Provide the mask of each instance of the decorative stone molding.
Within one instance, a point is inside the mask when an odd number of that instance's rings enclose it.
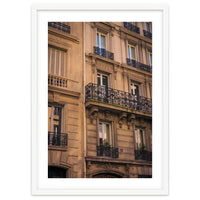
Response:
[[[96,65],[96,67],[100,70],[108,73],[112,73],[113,72],[112,68],[113,64],[109,63],[99,60],[97,60]]]
[[[104,113],[104,117],[106,120],[113,121],[113,114],[109,111],[105,111]]]
[[[88,161],[87,164],[87,169],[89,170],[92,164],[91,165],[91,161]]]
[[[94,121],[92,120],[97,119],[98,114],[99,110],[97,107],[92,107],[89,112],[88,115],[91,121],[92,124],[93,122]]]
[[[127,119],[128,129],[130,129],[130,126],[134,123],[135,117],[135,116],[136,115],[132,114],[128,116]]]
[[[118,124],[119,122],[120,129],[122,126],[122,125],[124,122],[123,123],[124,119],[128,118],[127,117],[127,114],[123,112],[123,113],[120,114]]]

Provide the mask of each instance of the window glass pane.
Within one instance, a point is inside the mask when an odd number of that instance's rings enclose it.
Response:
[[[150,65],[152,65],[152,54],[150,52]]]
[[[109,128],[109,124],[106,124],[106,133],[107,137],[107,141],[110,145],[110,137]]]
[[[138,96],[139,94],[139,92],[138,85],[134,85],[134,94]]]
[[[133,47],[131,47],[131,53],[132,59],[135,59],[135,48]]]
[[[99,33],[97,33],[97,47],[99,47]]]
[[[99,141],[100,145],[103,144],[103,136],[102,127],[102,123],[99,123]]]
[[[140,140],[139,133],[139,129],[135,129],[135,135],[136,145],[136,149],[139,149]]]
[[[106,124],[104,124],[104,133],[103,138],[106,142],[107,141],[107,137],[106,128]]]
[[[144,130],[140,129],[140,135],[141,143],[140,141],[140,146],[141,148],[143,144],[144,146],[143,139],[143,131]]]
[[[108,85],[107,80],[107,76],[102,76],[103,81],[102,81],[104,86],[107,86]]]
[[[99,87],[101,85],[100,76],[98,73],[97,78],[97,83]]]
[[[105,45],[106,47],[105,42],[105,36],[103,35],[101,35],[101,48],[105,49]]]
[[[131,59],[130,54],[130,49],[128,44],[128,58]]]
[[[103,138],[102,131],[102,123],[99,123],[99,138]]]

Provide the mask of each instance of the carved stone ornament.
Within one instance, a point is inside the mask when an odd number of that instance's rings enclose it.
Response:
[[[99,110],[97,107],[92,107],[90,110],[88,115],[91,121],[92,124],[93,122],[94,121],[92,120],[97,119],[98,114]]]
[[[135,116],[136,115],[133,114],[129,115],[127,119],[128,129],[130,129],[130,127],[133,123],[134,125]]]
[[[91,165],[91,161],[88,161],[87,164],[87,169],[90,169]]]
[[[121,115],[119,117],[119,122],[118,122],[121,129],[124,119],[128,118],[127,117],[127,114],[125,113],[121,113]]]

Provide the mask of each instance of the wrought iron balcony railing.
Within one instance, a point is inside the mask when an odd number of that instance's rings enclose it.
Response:
[[[152,152],[151,152],[144,150],[135,150],[135,160],[141,160],[152,161]]]
[[[139,34],[140,34],[140,30],[139,27],[136,26],[128,22],[124,22],[124,27],[131,31],[135,32]]]
[[[142,70],[148,72],[152,73],[152,66],[143,64],[134,60],[127,58],[127,65],[134,67],[134,68]]]
[[[54,86],[67,88],[67,79],[63,77],[58,76],[53,74],[48,74],[48,85]]]
[[[70,34],[71,30],[70,26],[67,25],[61,22],[48,22],[48,26],[56,29],[66,33]]]
[[[119,156],[118,148],[112,147],[101,146],[97,146],[97,156],[103,156],[107,157],[118,158]]]
[[[133,95],[130,93],[107,87],[103,86],[97,86],[99,85],[93,83],[89,83],[85,88],[85,91],[86,101],[92,100],[109,104],[111,104],[124,107],[127,108],[140,111],[147,113],[152,113],[152,99],[147,98],[145,97],[134,95]]]
[[[101,48],[94,46],[94,54],[104,57],[109,59],[114,60],[114,53],[108,51],[102,48]]]
[[[68,144],[68,135],[66,133],[62,133],[48,132],[48,145],[51,146],[55,146],[66,147]]]
[[[145,30],[143,30],[144,36],[150,39],[152,39],[152,33]]]

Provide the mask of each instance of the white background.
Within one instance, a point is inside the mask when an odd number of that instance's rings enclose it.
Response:
[[[77,189],[81,188],[98,189],[113,189],[117,190],[122,189],[138,189],[138,190],[147,188],[153,190],[162,188],[162,180],[164,180],[164,176],[163,174],[164,168],[162,148],[164,139],[162,127],[162,87],[162,43],[162,12],[158,10],[154,12],[150,11],[117,11],[108,11],[110,12],[102,11],[71,11],[73,12],[68,11],[66,6],[62,8],[66,11],[49,11],[45,10],[38,12],[38,22],[37,26],[38,46],[37,50],[38,58],[37,66],[38,70],[38,75],[35,81],[38,83],[38,95],[37,126],[38,124],[37,131],[33,132],[33,135],[38,139],[36,142],[34,147],[38,149],[36,157],[38,159],[33,163],[36,169],[38,164],[38,173],[35,173],[35,177],[38,174],[37,180],[39,189],[43,189],[43,193],[46,188],[47,195],[53,191],[49,188],[55,189],[62,189],[64,193],[66,189]],[[48,53],[47,49],[48,43],[47,37],[48,33],[47,25],[48,21],[122,21],[133,20],[138,21],[151,21],[153,25],[153,39],[153,50],[153,105],[157,105],[153,107],[153,150],[153,175],[152,179],[120,179],[113,181],[113,179],[101,179],[103,180],[95,179],[48,179],[47,174],[48,156],[48,146],[45,132],[46,134],[48,131],[48,125],[47,120],[48,112],[47,108],[48,98],[47,89],[48,91],[48,82],[47,78],[48,68]]]
[[[169,103],[170,109],[169,118],[170,116],[169,154],[170,158],[169,163],[169,196],[163,197],[159,196],[137,197],[96,197],[94,199],[133,199],[180,199],[200,199],[199,189],[200,169],[199,149],[200,133],[199,129],[200,97],[199,90],[200,80],[199,76],[200,68],[199,64],[200,28],[199,24],[200,14],[197,0],[183,1],[174,0],[162,1],[124,1],[119,3],[169,3],[169,40],[170,88],[170,99]],[[1,119],[0,158],[0,181],[1,185],[0,194],[1,199],[25,199],[29,200],[34,198],[43,199],[51,198],[52,199],[62,198],[75,199],[93,199],[94,197],[31,197],[31,131],[31,69],[31,5],[39,2],[31,0],[21,0],[15,1],[8,0],[1,2],[0,10],[0,65],[1,69],[0,88],[0,103],[1,107],[0,112]],[[65,3],[69,1],[61,0],[54,3]],[[50,1],[40,0],[40,3],[48,3]],[[102,0],[101,3],[108,2]],[[110,3],[119,1],[115,0]],[[73,3],[78,2],[74,0]]]

